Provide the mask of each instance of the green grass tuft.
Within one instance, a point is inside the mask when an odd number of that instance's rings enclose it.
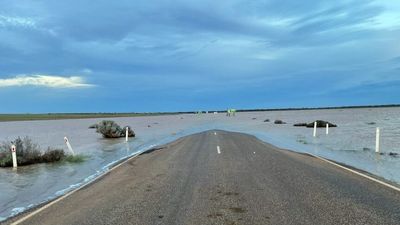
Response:
[[[64,159],[64,161],[71,163],[81,163],[85,161],[88,157],[82,154],[77,154],[79,155],[67,155]]]

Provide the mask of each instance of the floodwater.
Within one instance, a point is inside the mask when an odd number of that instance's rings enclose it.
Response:
[[[254,135],[262,140],[278,146],[296,151],[312,153],[330,159],[358,168],[400,184],[400,157],[389,156],[389,152],[400,154],[400,108],[372,108],[368,109],[344,109],[258,112],[237,113],[235,117],[228,117],[224,114],[208,114],[196,115],[192,114],[125,118],[112,118],[122,126],[130,125],[138,136],[126,143],[125,138],[117,139],[104,139],[92,129],[88,129],[89,126],[100,121],[102,119],[81,119],[69,120],[6,122],[0,123],[0,141],[10,141],[19,136],[28,136],[43,148],[51,147],[62,148],[67,151],[63,138],[67,136],[75,152],[88,156],[87,160],[82,163],[64,163],[42,164],[20,167],[15,171],[9,168],[0,168],[0,221],[37,205],[64,194],[94,179],[105,172],[113,165],[123,159],[137,154],[156,145],[164,144],[186,135],[212,129],[219,129],[242,132]],[[325,129],[319,128],[317,137],[313,138],[313,129],[302,127],[294,127],[293,123],[306,122],[311,122],[317,119],[326,120],[335,123],[338,127],[329,129],[329,135],[325,135]],[[375,133],[376,127],[381,127],[381,151],[386,154],[382,155],[374,153],[375,145]],[[288,123],[279,125],[273,123],[274,119],[280,119]],[[269,118],[271,122],[263,122]]]

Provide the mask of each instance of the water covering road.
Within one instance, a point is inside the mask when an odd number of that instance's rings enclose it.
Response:
[[[141,155],[128,161],[93,184],[78,191],[26,220],[21,224],[400,224],[400,196],[399,192],[339,168],[313,157],[276,148],[253,137],[245,134],[215,130],[188,136],[166,145],[159,149]]]

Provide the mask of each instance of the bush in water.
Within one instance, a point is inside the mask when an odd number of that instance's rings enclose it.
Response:
[[[27,165],[39,163],[47,163],[56,162],[64,160],[70,162],[80,162],[84,161],[84,157],[82,155],[74,156],[70,156],[65,154],[64,150],[60,149],[53,149],[49,148],[45,151],[41,151],[38,145],[32,142],[32,141],[28,136],[22,139],[19,137],[10,143],[6,142],[0,144],[0,167],[12,167],[11,145],[15,145],[17,150],[16,153],[18,166],[22,166]]]
[[[61,159],[65,158],[65,154],[63,150],[57,149],[51,150],[49,147],[48,149],[42,156],[42,162],[48,163],[63,160]]]
[[[92,125],[91,125],[87,128],[92,129],[96,129],[98,125],[99,124],[94,124]]]
[[[284,122],[281,120],[276,120],[275,119],[274,124],[286,124],[286,122]]]
[[[100,133],[102,134],[104,138],[116,138],[125,137],[126,135],[126,130],[125,132],[126,126],[125,128],[121,128],[117,123],[111,120],[104,120],[97,124],[96,132]],[[128,136],[131,137],[135,137],[135,134],[133,130],[128,126]]]

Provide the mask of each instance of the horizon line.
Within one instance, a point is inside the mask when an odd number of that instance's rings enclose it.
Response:
[[[313,107],[295,107],[273,108],[252,108],[236,109],[237,112],[242,112],[263,111],[278,111],[312,110],[336,109],[340,109],[363,108],[381,108],[396,107],[400,107],[400,104],[383,104],[379,105],[355,105],[335,106]],[[199,112],[226,112],[226,110],[214,110],[200,110],[178,111],[161,111],[155,112],[157,111],[149,112],[55,112],[33,113],[4,113],[0,112],[0,115],[48,115],[71,114],[69,115],[78,114],[184,114],[186,113],[191,114]]]

